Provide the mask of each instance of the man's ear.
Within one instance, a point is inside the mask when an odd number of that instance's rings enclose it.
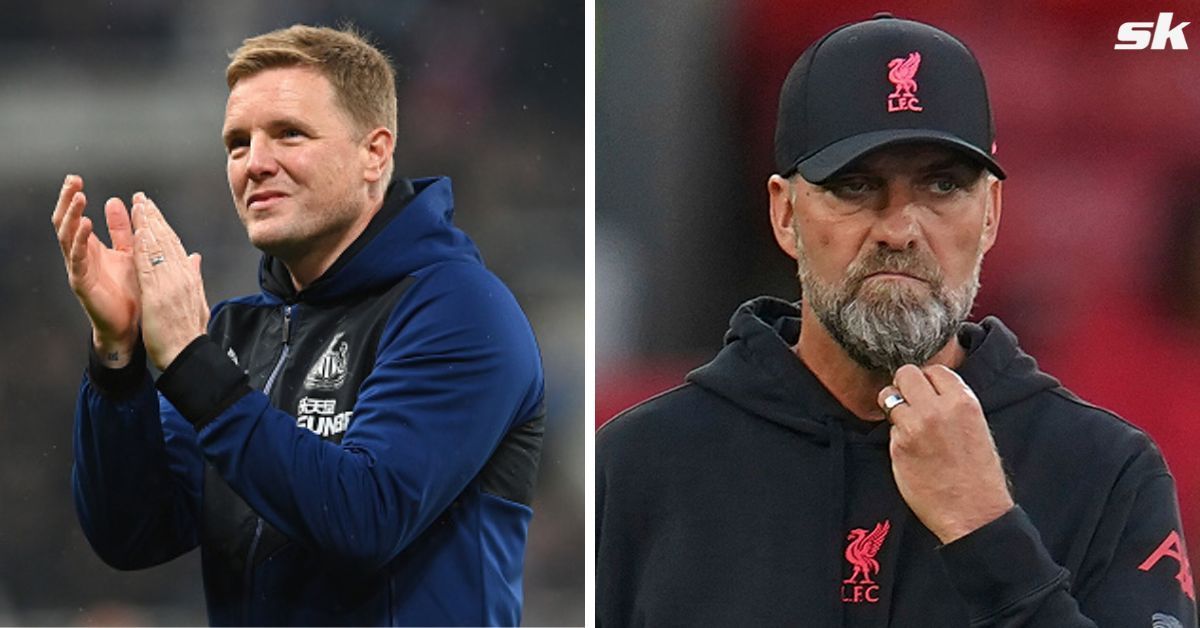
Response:
[[[389,171],[388,167],[393,157],[395,141],[393,133],[385,127],[378,127],[367,134],[364,140],[363,147],[365,152],[364,177],[368,182],[373,183],[380,181]]]
[[[998,233],[1002,207],[1002,181],[990,176],[987,179],[988,186],[982,237],[982,249],[985,254],[995,243]]]
[[[798,256],[797,245],[797,236],[795,228],[795,208],[792,198],[792,183],[778,174],[774,174],[768,179],[767,186],[769,197],[771,225],[777,242],[783,251],[795,260]]]

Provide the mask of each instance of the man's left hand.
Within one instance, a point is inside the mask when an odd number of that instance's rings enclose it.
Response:
[[[901,495],[917,517],[944,543],[949,543],[996,519],[1014,506],[1002,465],[980,404],[974,393],[954,371],[940,364],[921,368],[907,364],[898,369],[891,385],[880,391],[877,402],[882,406],[889,395],[899,393],[905,400],[887,414],[891,423],[890,450],[894,477]]]
[[[200,269],[200,257],[198,253],[188,254],[177,236],[153,201],[142,193],[134,195],[131,215],[135,238],[134,257],[141,293],[142,333],[148,356],[160,370],[165,370],[186,346],[206,331],[210,313],[205,295]]]

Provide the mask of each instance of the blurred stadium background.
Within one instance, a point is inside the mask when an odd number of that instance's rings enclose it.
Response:
[[[256,291],[257,252],[248,244],[229,197],[219,134],[227,91],[223,76],[227,56],[245,37],[299,22],[334,26],[348,19],[371,34],[397,65],[400,109],[397,171],[401,176],[450,175],[454,180],[458,223],[476,239],[489,266],[512,288],[535,326],[546,366],[549,421],[527,557],[525,624],[578,625],[583,623],[584,259],[584,64],[582,3],[464,0],[399,2],[287,0],[163,3],[141,0],[89,2],[6,3],[0,27],[0,250],[7,265],[0,269],[0,328],[5,329],[0,378],[0,625],[205,625],[198,553],[153,569],[123,574],[104,565],[90,550],[76,523],[70,492],[71,420],[88,334],[86,321],[69,291],[48,218],[66,172],[84,175],[90,215],[101,223],[103,199],[143,190],[154,196],[189,248],[203,252],[209,302]]]
[[[999,241],[984,263],[980,298],[973,317],[998,314],[1046,369],[1086,399],[1116,411],[1155,436],[1176,478],[1194,565],[1200,550],[1200,432],[1194,429],[1200,394],[1200,126],[1200,2],[1100,2],[1091,0],[922,2],[723,0],[683,4],[659,0],[608,0],[597,7],[597,198],[596,202],[597,348],[597,424],[649,395],[673,386],[719,350],[727,321],[738,304],[761,293],[798,298],[793,262],[779,250],[769,231],[765,182],[770,173],[778,90],[790,66],[807,45],[835,26],[869,17],[879,10],[932,23],[962,38],[981,60],[993,101],[999,159],[1008,172]],[[1190,50],[1114,51],[1118,26],[1127,21],[1154,22],[1160,11],[1174,11],[1173,23],[1194,22],[1184,30]]]

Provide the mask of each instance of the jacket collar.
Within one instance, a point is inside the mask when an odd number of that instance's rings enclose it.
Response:
[[[712,361],[689,374],[688,380],[725,398],[753,414],[824,441],[828,441],[830,429],[854,428],[852,432],[865,432],[870,440],[886,439],[886,429],[874,429],[887,423],[871,423],[860,420],[842,406],[792,350],[801,333],[799,305],[771,297],[759,297],[740,306],[732,317],[723,348]],[[967,359],[957,371],[978,396],[986,413],[992,413],[1043,390],[1060,385],[1055,379],[1037,369],[1036,362],[1019,348],[1015,335],[995,317],[987,317],[980,323],[963,323],[957,339],[967,349]]]
[[[436,263],[455,260],[483,264],[478,250],[466,234],[453,225],[454,204],[450,178],[440,177],[413,180],[399,179],[390,185],[383,205],[360,235],[318,279],[301,291],[295,291],[287,267],[277,258],[264,254],[260,263],[259,282],[264,293],[285,303],[329,301],[390,286],[407,276]]]

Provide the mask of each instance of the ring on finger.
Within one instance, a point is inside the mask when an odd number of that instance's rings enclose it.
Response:
[[[149,256],[149,262],[152,267],[156,266],[165,262],[165,256],[161,253],[156,253]]]
[[[885,398],[883,402],[883,407],[885,415],[889,415],[899,405],[907,403],[906,399],[902,395],[898,393],[892,393]]]

